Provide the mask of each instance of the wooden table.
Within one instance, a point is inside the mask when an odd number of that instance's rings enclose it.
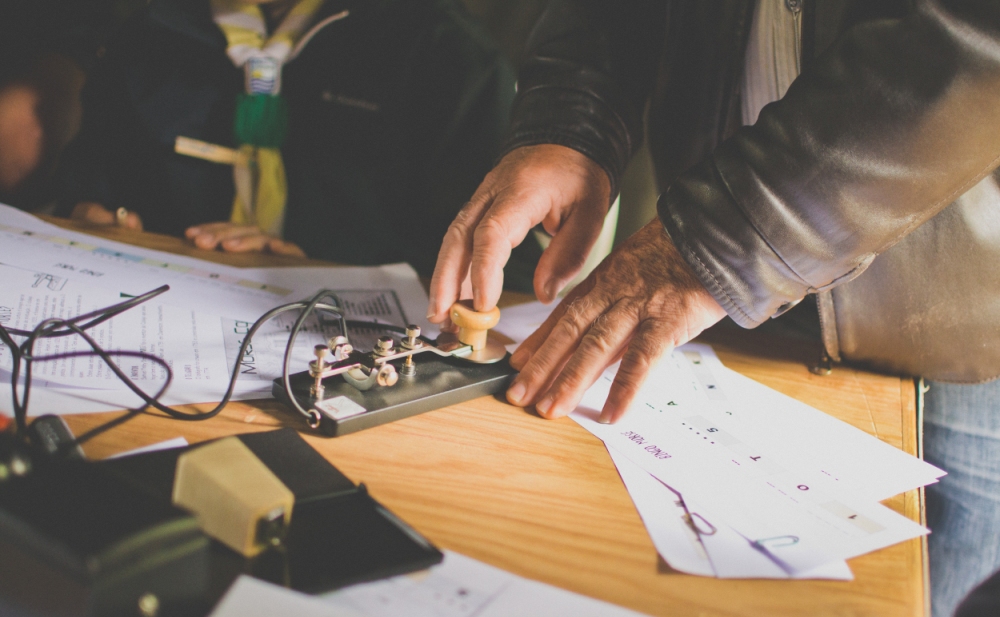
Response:
[[[232,434],[291,426],[301,430],[312,445],[353,480],[366,482],[372,494],[440,547],[450,549],[527,577],[651,614],[679,616],[786,615],[924,615],[925,550],[921,540],[912,540],[849,561],[857,580],[850,582],[812,581],[724,581],[675,573],[659,558],[602,443],[567,418],[551,422],[489,396],[344,437],[331,439],[313,437],[296,415],[273,401],[231,404],[216,419],[186,424],[156,415],[143,415],[92,440],[84,449],[94,459],[183,435],[192,443]],[[726,365],[775,389],[844,420],[907,452],[916,453],[915,395],[912,381],[838,367],[827,377],[813,375],[806,368],[820,353],[815,345],[730,330],[711,332],[701,339],[713,344]],[[196,250],[173,238],[112,229],[96,233],[121,241],[237,265],[302,265],[306,261],[258,255],[238,256]],[[918,490],[890,498],[885,504],[917,521],[923,509]],[[109,420],[114,413],[66,417],[76,434]],[[506,293],[507,305],[531,298]]]

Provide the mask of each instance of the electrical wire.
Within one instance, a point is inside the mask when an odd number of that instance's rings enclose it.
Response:
[[[307,300],[275,307],[256,320],[241,343],[225,394],[217,406],[207,412],[184,412],[159,402],[173,380],[173,371],[167,362],[155,354],[139,351],[106,351],[86,331],[169,290],[169,286],[165,285],[112,306],[67,319],[51,318],[42,321],[29,331],[0,326],[0,341],[10,349],[12,357],[11,384],[15,421],[18,435],[27,435],[27,416],[32,380],[32,367],[35,362],[45,362],[77,357],[99,357],[125,386],[142,400],[143,404],[127,410],[125,414],[99,426],[78,437],[71,446],[80,444],[152,408],[172,418],[187,421],[207,420],[219,414],[231,399],[240,373],[241,360],[245,355],[253,337],[263,325],[278,315],[293,310],[301,311],[289,334],[283,360],[282,381],[289,399],[295,409],[305,417],[311,426],[318,426],[319,416],[314,410],[306,410],[298,402],[292,392],[289,370],[294,343],[306,320],[318,310],[337,315],[341,336],[348,337],[348,327],[370,327],[405,334],[405,328],[376,322],[347,320],[344,309],[334,291],[323,289]],[[165,380],[154,395],[150,395],[135,383],[115,362],[115,357],[133,357],[151,361],[164,368]],[[34,349],[38,340],[77,335],[86,342],[91,350],[67,352],[35,357]],[[23,366],[23,394],[18,395]],[[13,340],[15,336],[25,338],[20,344]],[[418,337],[427,342],[431,342],[424,337]]]

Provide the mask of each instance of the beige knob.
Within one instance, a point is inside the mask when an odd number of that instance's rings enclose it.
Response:
[[[459,328],[458,338],[461,343],[472,346],[473,351],[479,351],[486,346],[488,330],[496,326],[500,318],[500,311],[495,306],[491,311],[483,312],[477,312],[473,310],[471,300],[462,300],[452,305],[450,312],[451,321]]]

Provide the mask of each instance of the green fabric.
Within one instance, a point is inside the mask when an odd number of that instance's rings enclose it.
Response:
[[[286,101],[279,95],[256,94],[252,95],[242,93],[237,96],[237,104],[234,119],[234,132],[238,145],[250,145],[262,148],[281,148],[287,135],[288,111]]]

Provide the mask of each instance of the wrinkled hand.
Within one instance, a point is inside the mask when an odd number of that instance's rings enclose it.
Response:
[[[227,252],[268,252],[274,254],[301,257],[306,257],[304,251],[295,244],[265,233],[260,228],[250,225],[244,225],[228,222],[217,222],[189,227],[184,234],[196,247],[208,250],[219,248]]]
[[[554,145],[520,147],[506,155],[486,177],[468,204],[460,211],[444,238],[430,286],[429,320],[437,324],[446,320],[450,306],[461,297],[463,285],[470,277],[475,311],[488,311],[496,305],[503,286],[503,268],[514,247],[521,243],[532,228],[539,224],[554,237],[540,259],[534,278],[535,295],[544,302],[551,302],[582,267],[600,232],[609,207],[610,181],[605,171],[591,159],[570,148]]]
[[[725,316],[725,312],[698,280],[664,231],[659,220],[654,219],[605,259],[591,275],[565,298],[538,330],[525,340],[512,356],[510,364],[521,372],[506,393],[511,404],[526,406],[536,402],[537,413],[546,418],[557,418],[570,413],[604,369],[620,358],[621,364],[600,417],[602,423],[615,422],[625,413],[651,367],[664,352],[688,341]]]
[[[129,211],[121,223],[118,222],[116,214],[100,204],[93,202],[79,202],[74,208],[70,216],[72,220],[89,223],[89,224],[105,226],[120,225],[125,228],[142,231],[143,227],[141,218],[137,213]]]

